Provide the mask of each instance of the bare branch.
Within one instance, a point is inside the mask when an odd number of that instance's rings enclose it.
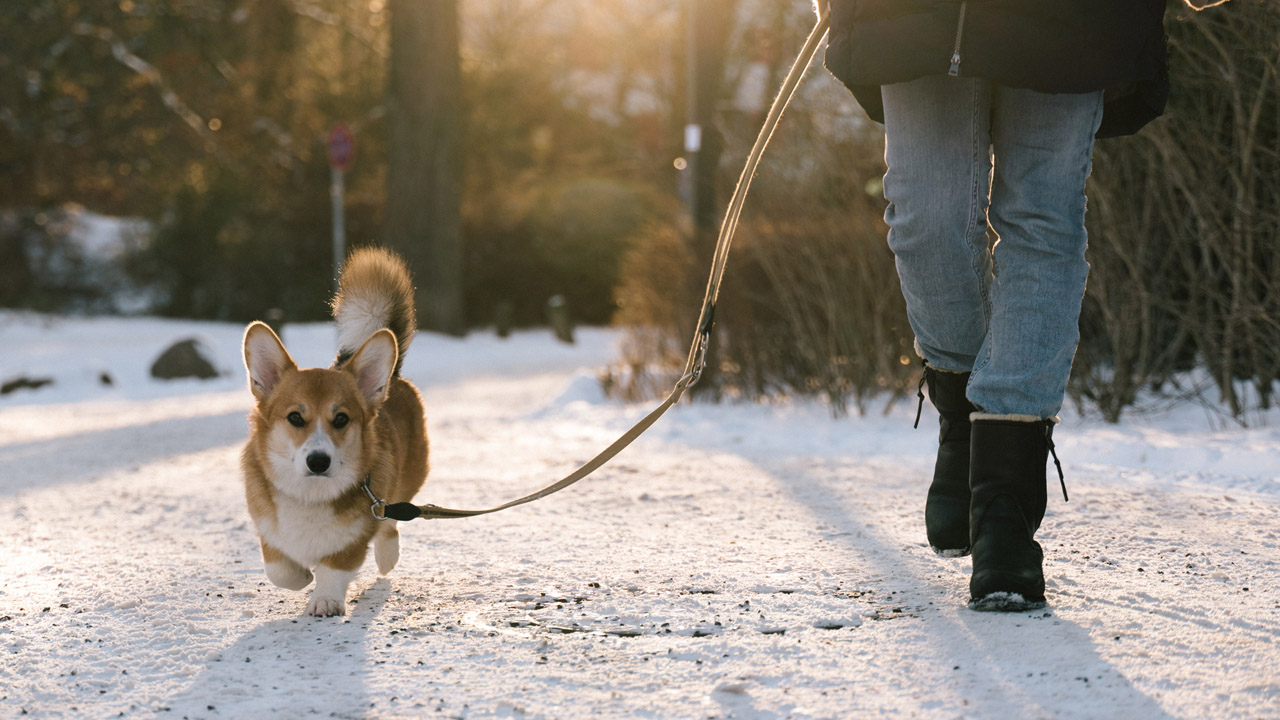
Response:
[[[173,111],[204,140],[212,141],[213,137],[203,117],[190,108],[164,80],[160,72],[152,65],[145,60],[129,51],[126,46],[111,29],[92,25],[82,22],[74,24],[72,31],[75,35],[94,38],[102,41],[110,46],[112,54],[119,62],[144,78],[158,93],[163,103]]]
[[[384,59],[389,58],[389,52],[377,43],[375,34],[369,29],[362,29],[347,22],[338,14],[324,10],[309,0],[292,0],[291,5],[295,13],[320,23],[334,27],[341,30],[357,40],[375,54]]]

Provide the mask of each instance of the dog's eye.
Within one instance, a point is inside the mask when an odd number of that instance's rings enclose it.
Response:
[[[302,415],[299,412],[295,411],[288,414],[286,420],[295,427],[303,427],[306,423]]]
[[[349,417],[344,413],[338,413],[334,418],[332,422],[333,428],[340,429],[346,426],[349,422]]]

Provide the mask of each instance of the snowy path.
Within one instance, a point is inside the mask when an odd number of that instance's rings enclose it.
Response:
[[[976,614],[963,608],[969,562],[936,558],[924,543],[921,516],[933,432],[909,430],[915,407],[897,406],[888,415],[832,421],[821,406],[679,406],[633,447],[583,484],[528,506],[479,519],[404,523],[402,563],[389,578],[378,578],[370,562],[354,585],[346,619],[304,618],[305,596],[266,583],[236,470],[250,397],[238,378],[163,387],[125,380],[186,326],[148,321],[69,322],[42,329],[10,317],[0,339],[61,379],[49,395],[15,394],[0,404],[0,716],[186,718],[304,717],[949,718],[1280,718],[1280,433],[1272,429],[1210,431],[1186,417],[1112,427],[1074,418],[1057,432],[1072,501],[1052,496],[1043,532],[1050,598],[1047,610],[1013,615]],[[601,400],[590,372],[610,360],[612,335],[596,331],[569,350],[538,334],[456,341],[423,335],[411,351],[405,373],[425,391],[432,442],[432,475],[420,500],[462,507],[491,505],[553,481],[600,449],[649,408]],[[284,338],[303,363],[324,363],[325,328],[295,328]],[[194,328],[212,341],[229,371],[235,369],[239,328],[211,325]],[[129,347],[85,351],[101,324],[142,338]],[[75,380],[106,368],[122,379],[110,393]],[[25,368],[11,358],[0,377]]]

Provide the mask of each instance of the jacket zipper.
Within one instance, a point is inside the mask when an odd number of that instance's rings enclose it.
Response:
[[[961,2],[954,44],[953,53],[951,57],[948,75],[954,77],[959,75],[961,59],[960,53],[967,7],[967,2]]]

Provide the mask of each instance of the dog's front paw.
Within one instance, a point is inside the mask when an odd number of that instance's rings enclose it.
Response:
[[[399,538],[398,534],[374,536],[374,553],[377,566],[380,574],[386,575],[394,568],[398,561],[400,553]]]
[[[340,616],[345,614],[345,604],[343,599],[313,595],[308,604],[306,611],[308,615],[319,617],[327,617]]]
[[[322,563],[316,569],[316,585],[312,593],[307,609],[309,615],[324,617],[343,615],[345,611],[345,597],[348,586],[355,574],[355,570],[336,570]]]

